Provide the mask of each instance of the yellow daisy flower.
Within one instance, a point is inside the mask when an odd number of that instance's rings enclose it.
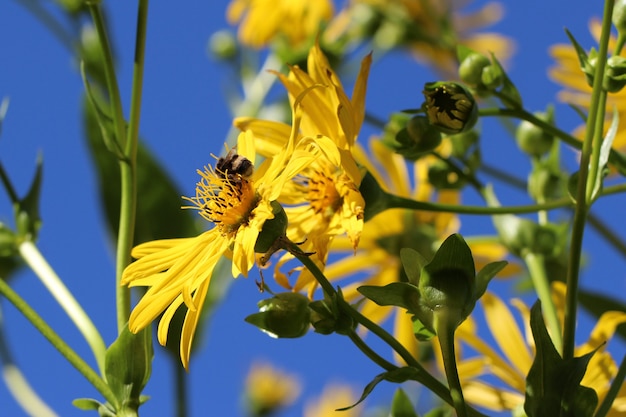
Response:
[[[260,48],[265,46],[278,36],[284,36],[290,45],[294,47],[317,35],[320,25],[332,17],[334,10],[332,1],[328,0],[232,0],[227,9],[227,20],[232,24],[240,23],[238,34],[239,40],[245,45],[256,48]]]
[[[484,54],[494,53],[501,62],[507,61],[514,50],[514,40],[497,33],[480,31],[500,21],[503,15],[503,6],[498,2],[489,2],[477,10],[469,13],[463,13],[462,9],[470,2],[466,0],[353,0],[348,8],[339,13],[329,26],[328,33],[335,38],[347,31],[354,22],[349,16],[364,6],[371,8],[384,19],[388,18],[397,31],[397,26],[402,26],[402,43],[410,48],[418,60],[439,70],[444,78],[457,78],[458,62],[456,56],[457,45],[463,45]],[[380,38],[386,43],[390,37],[389,32]]]
[[[549,69],[549,76],[557,83],[565,88],[558,93],[558,100],[584,108],[588,110],[590,105],[592,89],[588,84],[585,75],[582,70],[574,47],[570,44],[558,44],[550,47],[550,53],[555,61],[555,66]],[[626,116],[626,88],[616,93],[609,93],[607,100],[607,109],[616,108],[619,114],[619,120],[625,120]],[[626,130],[623,123],[620,123],[613,145],[613,149],[624,151],[626,147]],[[597,19],[591,19],[589,26],[590,31],[597,43],[601,33],[601,22]],[[609,41],[609,50],[614,50],[616,40],[612,36]],[[584,134],[584,125],[576,130],[575,134],[580,137]],[[606,130],[610,122],[606,121]],[[626,56],[623,51],[621,56]]]
[[[292,67],[288,75],[276,74],[287,90],[291,104],[305,91],[309,91],[301,100],[302,117],[299,130],[300,134],[313,137],[321,135],[329,138],[339,150],[339,162],[324,158],[320,158],[305,169],[289,184],[284,188],[280,199],[290,220],[288,235],[293,241],[307,241],[320,262],[324,262],[329,241],[335,236],[346,232],[355,249],[363,226],[364,202],[359,191],[362,174],[352,156],[351,151],[363,122],[365,111],[364,107],[367,78],[371,61],[369,56],[363,60],[351,100],[346,94],[338,78],[330,66],[317,43],[310,51],[307,64],[308,73],[296,66]],[[258,139],[257,152],[263,156],[271,156],[287,142],[291,127],[284,123],[243,117],[235,119],[234,125],[243,131],[252,131]]]
[[[268,159],[255,171],[251,173],[255,158],[254,136],[249,132],[240,134],[237,148],[239,159],[229,164],[229,157],[219,160],[215,168],[209,166],[197,171],[201,178],[196,187],[196,196],[184,198],[214,227],[198,236],[189,238],[158,240],[140,244],[132,250],[132,256],[137,260],[125,269],[122,279],[122,285],[150,287],[132,311],[129,321],[129,327],[132,332],[137,332],[146,327],[162,313],[157,332],[159,343],[165,346],[170,322],[177,309],[184,303],[187,309],[181,336],[180,354],[183,365],[187,369],[195,331],[215,266],[223,255],[232,260],[232,274],[234,278],[241,274],[245,276],[255,263],[255,244],[265,222],[274,217],[271,202],[277,199],[285,183],[298,172],[327,151],[329,141],[323,142],[324,151],[314,143],[316,139],[302,138],[294,145],[295,133],[274,158]],[[299,123],[294,116],[294,127]]]
[[[529,325],[530,309],[518,299],[511,300],[511,304],[518,312],[526,326],[521,330],[511,311],[503,301],[493,294],[486,292],[481,299],[487,326],[495,341],[497,348],[478,337],[476,326],[469,322],[460,326],[456,333],[457,339],[478,353],[478,356],[465,357],[458,362],[458,368],[465,398],[467,402],[495,411],[512,410],[522,407],[525,397],[526,376],[532,364],[534,352],[534,345]],[[612,379],[617,372],[617,366],[603,345],[591,358],[581,385],[593,388],[599,396],[599,404],[607,393]],[[575,356],[581,356],[591,351],[611,339],[617,326],[626,321],[626,313],[612,311],[604,313],[598,320],[587,342],[575,348]],[[608,416],[626,415],[626,386],[622,386]],[[564,312],[565,284],[556,281],[553,285],[553,296],[560,314]],[[502,383],[494,385],[480,379],[486,376],[492,381],[494,377]]]

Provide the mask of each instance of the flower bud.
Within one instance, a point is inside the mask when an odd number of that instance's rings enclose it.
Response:
[[[532,123],[527,121],[522,121],[519,125],[516,131],[516,141],[520,149],[529,155],[534,156],[540,156],[548,152],[552,147],[554,140],[554,136],[545,132],[544,130]],[[553,123],[553,109],[550,107],[546,113],[534,113],[538,118],[551,124]]]
[[[441,142],[441,134],[436,128],[431,125],[426,117],[422,116],[415,116],[409,120],[404,128],[400,129],[393,139],[384,142],[388,147],[410,160],[415,160],[435,149]]]
[[[465,83],[473,87],[477,86],[481,83],[483,70],[491,65],[490,60],[484,55],[477,53],[471,53],[466,56],[460,64],[459,69],[459,78]]]
[[[215,32],[210,38],[208,49],[211,55],[217,59],[225,61],[233,59],[236,55],[238,50],[238,45],[235,37],[229,30],[223,30]]]
[[[272,201],[271,204],[274,217],[271,219],[265,221],[255,244],[255,253],[265,253],[271,250],[278,239],[285,236],[288,224],[288,218],[282,206],[276,201]]]
[[[311,312],[311,323],[317,333],[326,334],[336,333],[345,335],[354,330],[356,324],[352,318],[346,314],[342,314],[341,310],[337,306],[336,299],[332,298],[326,298],[323,300],[312,301],[309,305]]]
[[[438,160],[428,168],[428,179],[429,183],[439,190],[448,189],[461,189],[466,183],[466,179],[464,176],[460,176],[456,171],[452,169],[450,165],[444,161]]]
[[[538,163],[529,176],[528,183],[528,191],[530,196],[537,201],[545,201],[560,198],[564,196],[566,187],[566,181],[560,172],[553,172],[548,166],[538,165]]]
[[[269,299],[263,300],[258,303],[259,312],[246,317],[245,321],[256,326],[261,330],[273,337],[280,338],[297,338],[305,335],[310,327],[310,318],[309,299],[304,295],[297,293],[288,292],[277,294]]]
[[[603,87],[607,92],[614,93],[619,92],[626,84],[626,58],[619,56],[613,56],[608,58],[603,81]]]
[[[614,4],[613,12],[612,17],[612,22],[615,27],[620,35],[625,34],[626,32],[626,0],[616,0]]]
[[[427,83],[423,92],[426,100],[424,106],[429,122],[441,132],[445,134],[454,134],[469,130],[473,127],[478,118],[478,109],[472,94],[463,86],[457,83],[445,82],[435,82],[433,83]]]

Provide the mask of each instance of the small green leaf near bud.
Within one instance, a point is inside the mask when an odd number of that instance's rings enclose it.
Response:
[[[445,134],[454,134],[469,130],[474,126],[478,118],[478,109],[474,98],[467,88],[458,83],[446,82],[426,83],[423,92],[425,99],[424,108],[429,122],[441,132]]]
[[[620,92],[626,84],[626,58],[619,56],[613,56],[608,58],[603,83],[603,88],[608,92],[613,93]]]
[[[282,338],[296,338],[304,336],[309,330],[311,313],[309,306],[310,301],[306,296],[296,293],[288,292],[277,294],[269,299],[263,300],[258,303],[260,312],[251,315],[245,318],[245,321],[256,326],[261,330],[273,337]]]

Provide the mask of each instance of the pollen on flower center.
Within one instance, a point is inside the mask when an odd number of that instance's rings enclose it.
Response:
[[[236,232],[240,226],[248,223],[252,216],[252,212],[259,202],[252,180],[245,178],[239,174],[224,175],[217,172],[211,167],[205,167],[204,171],[197,170],[202,178],[196,185],[196,195],[192,198],[185,198],[194,204],[202,217],[216,225],[224,235]]]
[[[330,212],[331,215],[341,207],[342,203],[342,198],[338,191],[334,180],[324,173],[316,170],[314,174],[309,178],[308,185],[308,199],[312,208],[316,214],[322,214]]]

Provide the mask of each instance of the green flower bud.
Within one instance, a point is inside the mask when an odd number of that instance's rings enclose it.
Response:
[[[426,117],[422,116],[415,116],[406,123],[406,127],[399,130],[393,140],[387,140],[384,144],[409,160],[416,160],[420,157],[428,153],[437,147],[441,142],[441,133],[431,125]]]
[[[495,90],[502,85],[504,80],[503,75],[501,69],[495,66],[491,65],[483,69],[481,76],[481,83],[480,88],[486,90],[491,91]]]
[[[265,221],[261,231],[258,236],[255,245],[255,252],[260,253],[266,253],[273,249],[277,240],[285,236],[288,224],[288,218],[282,206],[276,201],[272,201],[271,204],[274,218]]]
[[[614,93],[619,92],[626,84],[626,58],[619,56],[613,56],[607,59],[607,64],[603,81],[603,87],[607,92]]]
[[[566,181],[560,172],[554,172],[549,167],[537,165],[530,174],[528,181],[528,190],[531,197],[537,201],[545,201],[560,198],[564,196],[566,187]]]
[[[462,188],[466,184],[466,180],[465,176],[460,176],[456,171],[451,168],[451,166],[444,161],[439,160],[429,167],[428,172],[428,179],[429,183],[439,190],[447,189],[451,189],[453,190]]]
[[[614,4],[613,12],[612,17],[612,22],[615,27],[620,35],[626,33],[626,0],[616,0]]]
[[[516,141],[520,149],[529,155],[534,156],[540,156],[546,153],[552,148],[554,141],[554,136],[545,132],[543,129],[527,121],[522,121],[519,125],[516,131]],[[534,113],[538,118],[551,124],[552,124],[554,119],[553,114],[553,109],[550,107],[546,113]]]
[[[238,44],[234,35],[229,30],[222,30],[216,32],[210,37],[208,49],[211,55],[217,59],[226,61],[234,58],[238,51]]]
[[[296,338],[304,336],[307,332],[310,326],[310,320],[311,312],[309,308],[309,300],[306,296],[296,293],[289,292],[277,294],[272,298],[260,301],[258,305],[260,312],[251,315],[245,318],[245,321],[258,327],[259,329],[273,337],[280,338]]]
[[[356,324],[353,319],[345,314],[342,314],[340,309],[337,307],[335,298],[328,298],[311,302],[309,306],[311,311],[311,323],[317,333],[328,335],[332,333],[347,334],[354,330]]]
[[[478,109],[472,94],[463,86],[457,83],[445,82],[435,82],[433,83],[427,83],[423,92],[426,100],[424,108],[430,123],[443,133],[448,134],[454,134],[466,131],[472,128],[478,119]]]
[[[473,87],[479,85],[482,81],[482,74],[483,70],[491,65],[491,61],[484,55],[477,53],[471,53],[466,56],[460,64],[459,69],[459,78],[465,83]]]

